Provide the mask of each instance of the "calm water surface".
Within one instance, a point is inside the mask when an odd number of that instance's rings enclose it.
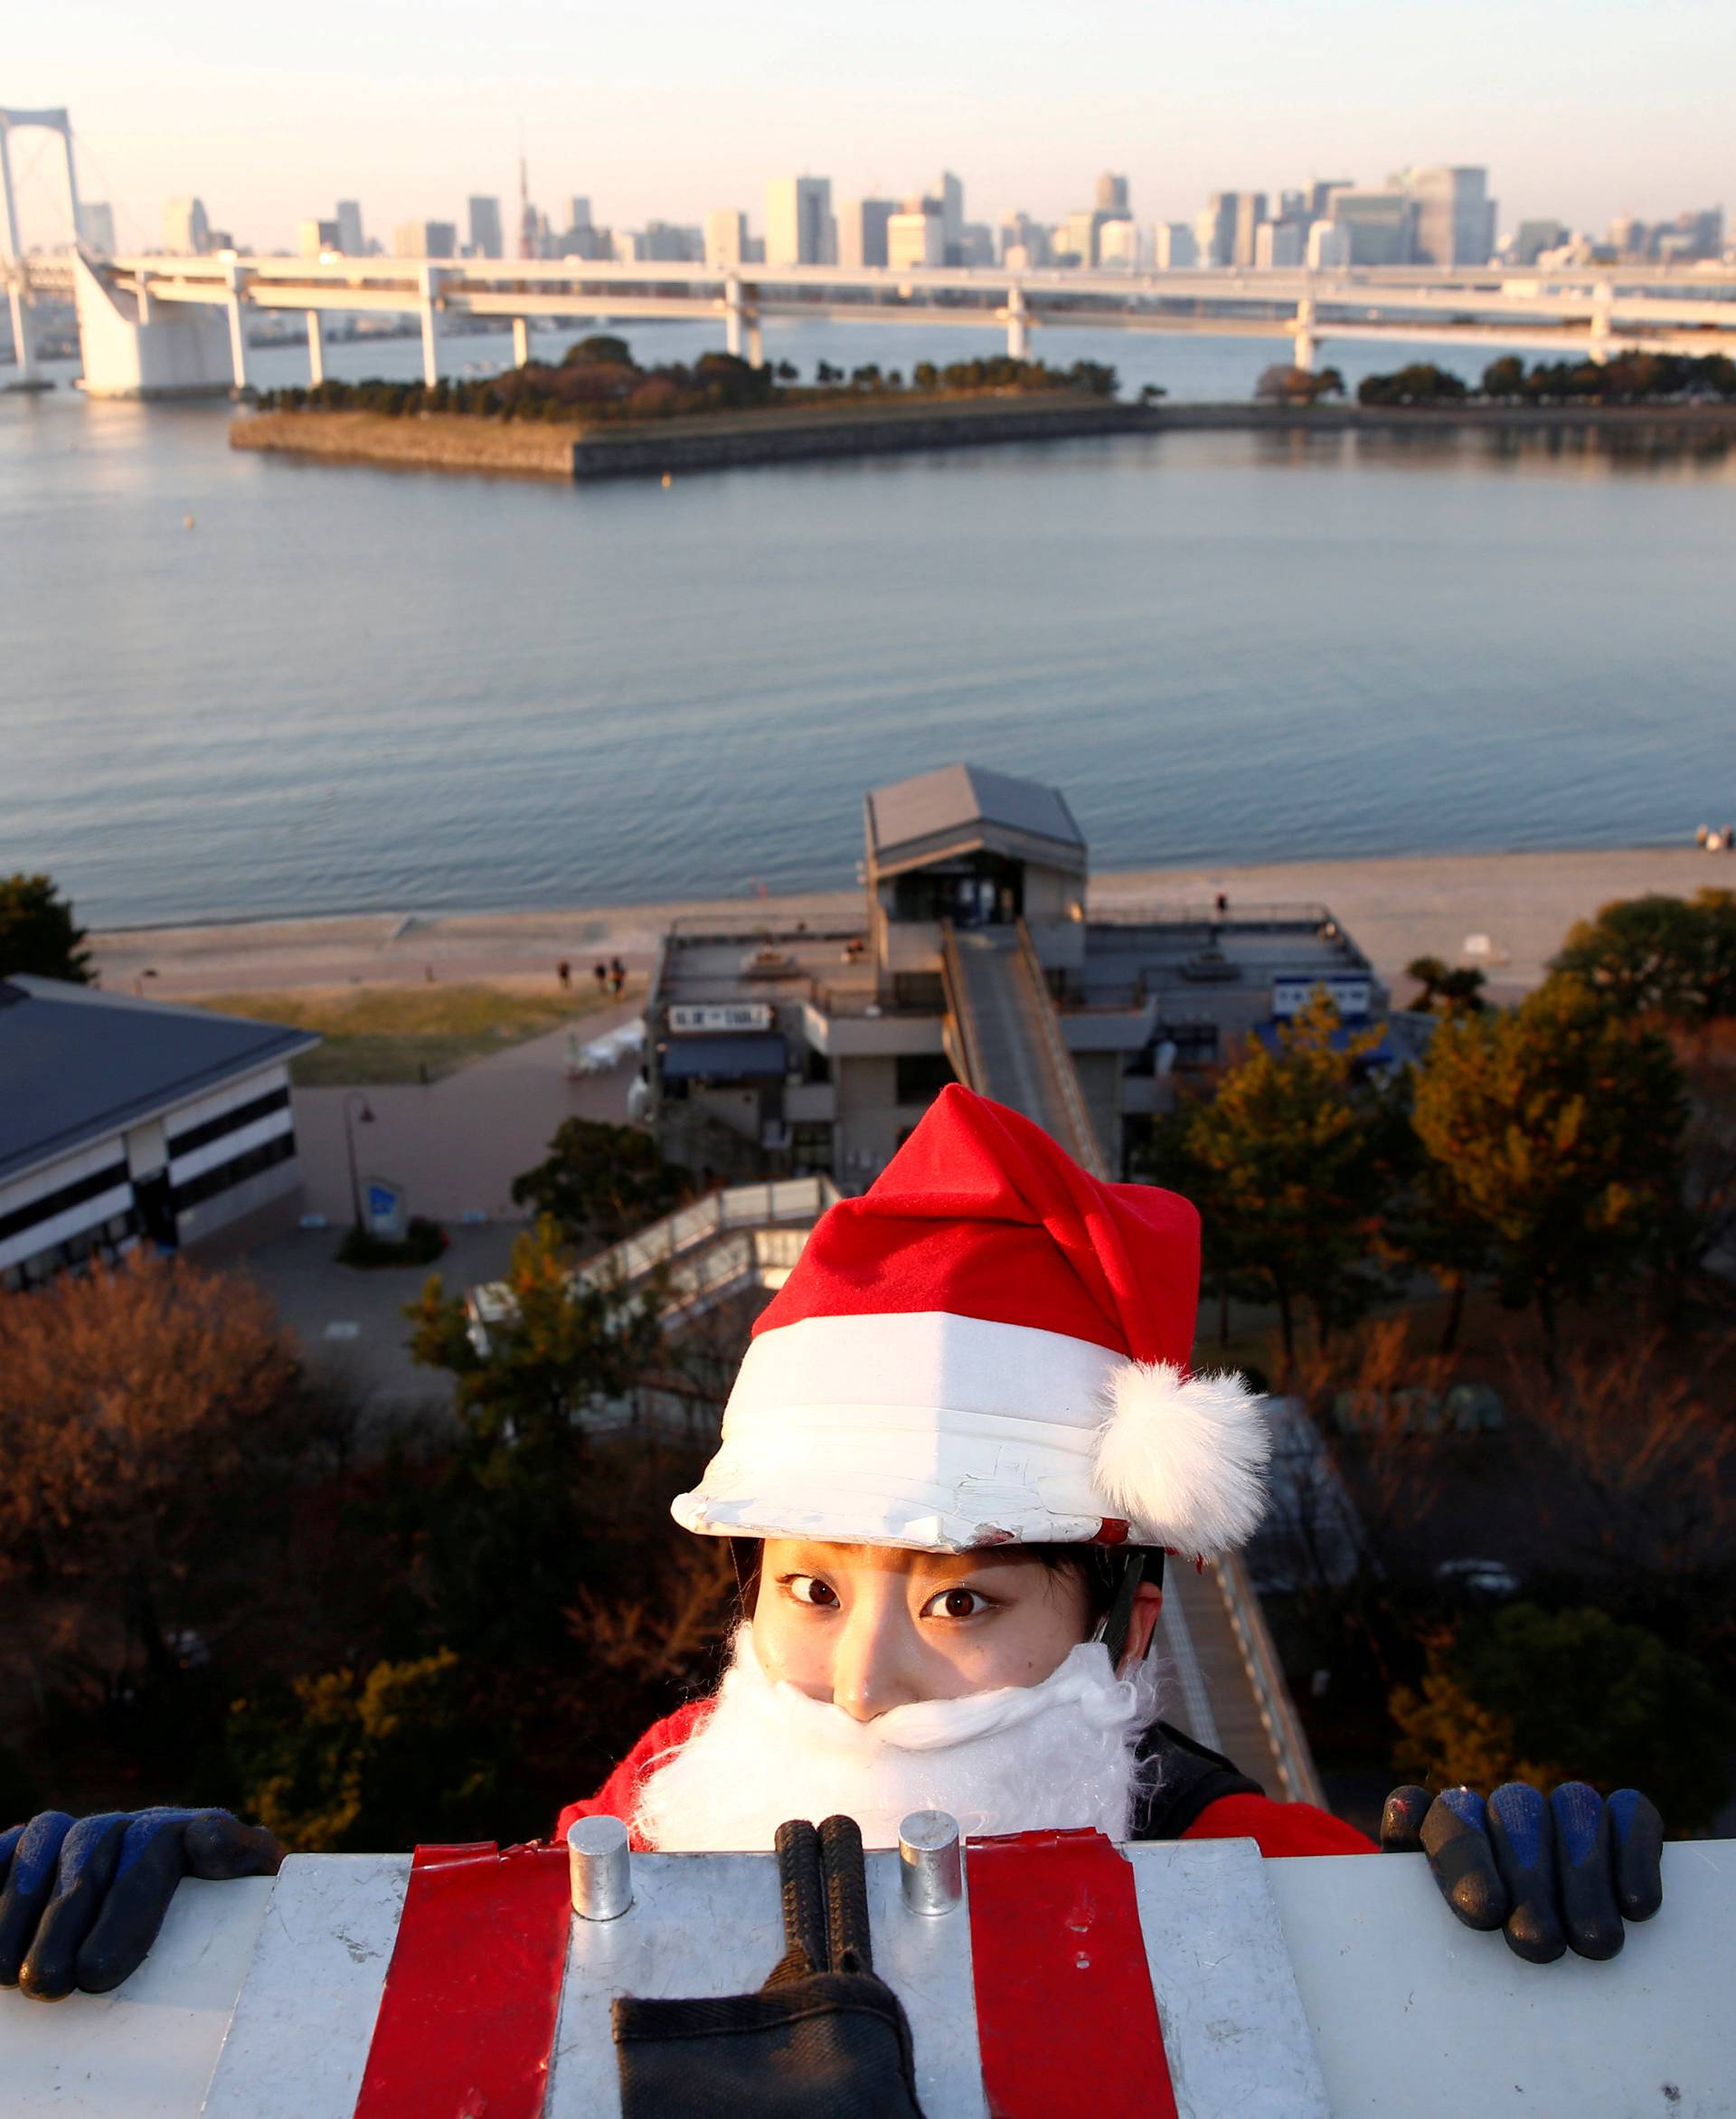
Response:
[[[750,471],[599,489],[297,465],[229,451],[226,407],[95,405],[68,393],[0,400],[0,870],[49,868],[94,923],[361,909],[495,908],[849,884],[864,787],[963,756],[1063,785],[1101,866],[1671,840],[1734,811],[1736,455],[1486,438],[1126,437],[945,457]],[[1048,358],[1105,357],[1183,397],[1245,396],[1272,346],[1051,334]],[[780,335],[772,355],[897,363],[985,350],[984,337],[816,327]],[[416,346],[334,349],[335,373],[414,373]],[[637,334],[642,355],[688,355],[703,343],[695,327]],[[305,355],[259,354],[257,380],[300,379]],[[467,338],[448,346],[451,364],[503,357],[504,345]],[[1380,346],[1340,364],[1354,376],[1412,352]]]

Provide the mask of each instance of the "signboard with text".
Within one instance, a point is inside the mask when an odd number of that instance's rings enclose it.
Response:
[[[1351,974],[1278,976],[1273,981],[1272,1015],[1278,1018],[1287,1018],[1299,1013],[1308,1003],[1317,989],[1324,989],[1344,1019],[1366,1017],[1372,1004],[1372,982],[1368,974]]]
[[[673,1004],[668,1010],[668,1028],[672,1034],[766,1032],[773,1026],[773,1009],[769,1004],[743,1002],[722,1004]]]

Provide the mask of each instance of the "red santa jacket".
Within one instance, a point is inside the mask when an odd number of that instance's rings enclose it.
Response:
[[[1375,1852],[1373,1842],[1354,1828],[1326,1812],[1306,1803],[1276,1802],[1260,1794],[1240,1793],[1222,1796],[1209,1804],[1181,1836],[1189,1840],[1230,1837],[1253,1838],[1266,1857]],[[656,1760],[687,1742],[713,1704],[707,1698],[693,1702],[652,1725],[593,1797],[570,1804],[560,1813],[555,1836],[560,1840],[575,1820],[594,1815],[612,1815],[630,1823],[640,1791]],[[634,1850],[647,1851],[635,1833]]]

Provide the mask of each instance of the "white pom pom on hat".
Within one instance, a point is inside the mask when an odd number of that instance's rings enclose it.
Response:
[[[1199,1217],[1186,1200],[1154,1187],[1108,1183],[1080,1168],[1043,1130],[1021,1115],[955,1085],[944,1091],[868,1194],[830,1208],[758,1325],[725,1413],[721,1445],[697,1487],[671,1504],[675,1519],[694,1531],[959,1550],[1013,1542],[1142,1542],[1208,1556],[1244,1540],[1259,1521],[1269,1442],[1260,1402],[1236,1376],[1189,1376],[1199,1274]]]

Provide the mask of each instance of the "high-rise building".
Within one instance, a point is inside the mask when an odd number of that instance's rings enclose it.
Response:
[[[1094,203],[1096,211],[1109,219],[1124,220],[1130,216],[1130,191],[1128,179],[1126,175],[1106,172],[1098,176],[1095,186]]]
[[[1269,221],[1260,224],[1255,232],[1254,267],[1260,270],[1295,269],[1303,263],[1305,242],[1304,230],[1295,222]]]
[[[505,255],[500,199],[496,196],[471,195],[467,203],[468,247],[471,255],[481,259],[500,260]]]
[[[361,257],[366,252],[361,208],[358,201],[339,199],[336,203],[335,213],[338,232],[336,247],[345,257]]]
[[[1024,257],[1024,270],[1047,262],[1049,252],[1049,231],[1022,211],[1012,211],[1004,214],[999,224],[998,243],[1001,263],[1010,265],[1009,251],[1015,249],[1023,251]]]
[[[1052,245],[1055,262],[1084,268],[1093,267],[1099,262],[1098,240],[1100,218],[1095,212],[1080,210],[1067,215],[1054,232]]]
[[[570,201],[570,226],[573,229],[588,228],[593,225],[591,202],[588,196],[575,194]]]
[[[1158,270],[1180,270],[1196,268],[1200,261],[1200,248],[1194,230],[1187,223],[1157,222],[1153,230],[1153,253],[1155,265]]]
[[[987,223],[967,222],[963,226],[958,262],[970,268],[992,266],[995,260],[995,232]]]
[[[306,219],[297,223],[297,252],[303,259],[316,260],[324,252],[335,251],[339,245],[338,225],[335,220]]]
[[[918,210],[893,213],[887,221],[888,267],[895,270],[939,267],[946,263],[945,222],[941,213]]]
[[[836,213],[837,263],[857,270],[887,266],[889,260],[887,230],[891,217],[899,210],[893,201],[877,198],[856,198],[841,202]]]
[[[704,263],[713,271],[731,271],[746,261],[747,222],[745,214],[734,209],[718,209],[709,213],[704,223]]]
[[[1307,203],[1310,222],[1330,219],[1330,200],[1335,191],[1355,189],[1355,180],[1350,176],[1313,181],[1309,188]]]
[[[1631,213],[1623,213],[1610,222],[1607,233],[1607,242],[1622,259],[1641,259],[1646,255],[1650,233],[1649,225]]]
[[[99,256],[113,256],[117,250],[115,221],[112,205],[107,203],[86,201],[80,207],[80,240],[86,250]]]
[[[934,181],[931,195],[938,203],[943,225],[943,239],[946,253],[942,261],[948,264],[961,264],[964,235],[964,186],[961,179],[949,171],[942,171]]]
[[[212,249],[212,233],[206,212],[202,201],[197,196],[184,196],[171,200],[165,206],[163,218],[164,247],[171,254],[206,254]]]
[[[645,246],[642,253],[643,260],[663,262],[703,262],[705,244],[703,230],[654,220],[647,222],[644,234]]]
[[[1310,270],[1341,270],[1350,265],[1352,246],[1349,231],[1326,219],[1314,221],[1307,232],[1306,261]]]
[[[1207,205],[1195,222],[1202,263],[1212,268],[1225,268],[1234,263],[1241,194],[1232,191],[1209,194]]]
[[[456,224],[434,221],[412,221],[393,225],[392,240],[392,255],[402,258],[451,259],[457,256],[458,234]]]
[[[1262,191],[1238,194],[1233,248],[1231,262],[1238,268],[1250,269],[1255,265],[1259,231],[1269,219],[1267,196]]]
[[[1414,262],[1414,242],[1417,204],[1403,190],[1373,190],[1345,188],[1334,191],[1330,203],[1330,219],[1348,234],[1351,265],[1362,267],[1402,266]]]
[[[766,244],[768,264],[774,267],[834,263],[836,258],[836,228],[832,208],[830,178],[805,175],[770,180],[767,185]]]
[[[1538,218],[1520,222],[1508,245],[1510,261],[1520,266],[1534,266],[1544,253],[1557,249],[1567,242],[1571,231],[1556,219]]]
[[[1401,260],[1448,268],[1486,265],[1494,251],[1496,205],[1487,195],[1487,171],[1481,166],[1435,166],[1408,169],[1390,179],[1390,189],[1407,194],[1417,206],[1412,259]]]
[[[1129,217],[1104,219],[1098,227],[1098,262],[1103,269],[1136,270],[1143,262],[1138,224]]]

